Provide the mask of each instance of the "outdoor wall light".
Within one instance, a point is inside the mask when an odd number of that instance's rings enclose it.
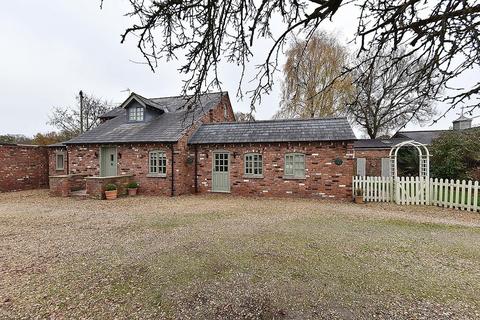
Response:
[[[337,157],[334,161],[335,164],[339,166],[343,164],[343,160],[341,158]]]

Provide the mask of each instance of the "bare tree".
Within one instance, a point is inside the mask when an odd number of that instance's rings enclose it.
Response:
[[[237,122],[251,122],[255,121],[255,117],[254,116],[252,113],[236,112],[235,113],[235,118]]]
[[[80,95],[76,95],[76,107],[55,107],[49,117],[48,125],[49,124],[59,129],[66,137],[71,138],[81,133],[80,99]],[[103,114],[112,109],[109,102],[103,100],[92,95],[85,94],[83,97],[83,131],[87,131],[97,126],[100,122],[99,117]]]
[[[349,76],[339,77],[347,63],[348,55],[346,48],[339,44],[334,37],[324,32],[316,32],[308,41],[295,38],[287,53],[287,60],[283,68],[284,78],[282,85],[282,98],[279,111],[275,114],[274,118],[307,118],[331,116],[343,112],[346,104],[353,96],[353,87]]]
[[[258,67],[258,72],[255,77],[257,85],[253,91],[249,92],[253,109],[260,100],[262,95],[271,91],[274,78],[273,73],[278,70],[278,58],[289,35],[299,32],[308,40],[326,19],[344,19],[338,8],[344,5],[357,6],[359,10],[357,33],[351,37],[359,44],[359,52],[367,52],[366,57],[376,57],[378,52],[387,48],[392,54],[405,45],[407,50],[389,63],[393,65],[414,55],[428,62],[414,75],[418,79],[429,79],[436,71],[440,72],[439,82],[431,82],[438,98],[450,103],[452,109],[459,104],[468,104],[470,112],[479,107],[480,81],[468,88],[459,88],[450,96],[441,96],[442,89],[467,70],[479,66],[480,46],[479,27],[480,21],[480,4],[473,0],[449,0],[435,1],[415,0],[286,0],[227,0],[223,1],[207,0],[188,1],[174,0],[129,0],[132,9],[127,15],[136,21],[122,35],[122,43],[130,35],[135,36],[135,40],[148,65],[154,70],[159,59],[172,59],[181,56],[186,58],[179,71],[187,76],[183,89],[184,93],[198,94],[220,86],[217,70],[222,59],[242,66],[243,72],[252,54],[251,49],[258,38],[270,39],[273,46],[266,52],[264,63]],[[282,30],[272,30],[273,20],[285,22]],[[242,83],[244,72],[241,73],[238,95],[243,96]],[[365,60],[351,69],[356,69],[360,65],[371,66],[371,60]]]
[[[433,99],[435,95],[431,81],[436,81],[437,78],[427,79],[419,79],[413,75],[419,70],[424,68],[426,62],[413,56],[400,60],[397,64],[390,65],[391,60],[403,55],[403,51],[399,50],[395,56],[388,56],[382,53],[377,56],[368,67],[364,64],[353,73],[353,80],[356,86],[356,93],[352,103],[347,104],[347,113],[352,121],[364,129],[370,138],[374,138],[405,126],[411,120],[421,123],[431,119],[435,114]]]

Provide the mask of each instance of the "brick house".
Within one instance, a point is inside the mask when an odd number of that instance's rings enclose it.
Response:
[[[450,130],[419,130],[417,131],[399,131],[390,138],[384,139],[368,139],[358,140],[354,142],[355,158],[355,174],[361,176],[390,176],[390,167],[389,156],[391,148],[401,142],[412,140],[423,144],[427,147],[431,145],[434,140]],[[462,115],[452,122],[452,129],[457,131],[470,129],[472,126],[472,120]]]
[[[340,198],[345,199],[351,196],[351,183],[353,172],[353,143],[355,136],[346,118],[272,121],[261,121],[245,123],[236,122],[227,92],[204,94],[197,100],[195,109],[184,97],[146,98],[134,93],[120,106],[101,117],[102,123],[97,127],[65,143],[51,146],[49,153],[50,190],[52,195],[67,196],[77,193],[96,198],[102,197],[106,183],[117,183],[122,194],[128,182],[135,181],[140,184],[139,192],[143,194],[171,196],[207,192],[225,192],[241,195],[269,195]]]

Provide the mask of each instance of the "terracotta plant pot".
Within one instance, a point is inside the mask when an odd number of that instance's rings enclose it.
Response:
[[[116,199],[118,194],[117,190],[114,190],[110,191],[105,191],[105,195],[107,200],[114,200]]]
[[[137,192],[138,188],[128,188],[128,194],[129,196],[133,196],[137,195]]]
[[[364,196],[355,196],[355,203],[358,204],[363,204],[364,202]]]

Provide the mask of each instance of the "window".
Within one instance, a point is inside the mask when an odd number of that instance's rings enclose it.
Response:
[[[366,159],[364,158],[357,158],[356,161],[356,171],[357,176],[365,176],[366,174]]]
[[[167,159],[166,156],[165,152],[161,151],[151,151],[149,154],[149,174],[154,175],[162,176],[166,176]]]
[[[263,163],[262,154],[251,153],[249,154],[245,154],[244,159],[244,174],[247,176],[252,176],[261,177],[263,174]]]
[[[133,107],[129,108],[129,121],[144,121],[144,108],[142,107]]]
[[[64,170],[64,153],[56,153],[56,170]]]
[[[286,154],[285,157],[285,162],[284,175],[288,178],[305,178],[305,154],[292,153],[290,154]]]
[[[381,169],[382,175],[383,177],[387,177],[391,176],[391,171],[390,158],[382,158],[381,161]]]

